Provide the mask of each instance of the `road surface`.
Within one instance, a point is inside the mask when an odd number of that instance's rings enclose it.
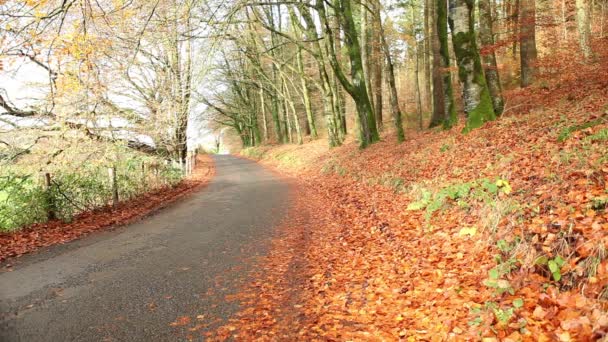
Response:
[[[64,245],[51,247],[13,262],[13,271],[0,273],[0,341],[183,341],[185,334],[199,319],[207,323],[213,319],[229,317],[239,307],[224,297],[247,279],[247,272],[252,266],[251,255],[264,255],[274,225],[285,215],[289,188],[286,183],[255,163],[229,156],[215,156],[216,176],[205,189],[135,224],[92,235]],[[190,317],[193,321],[189,325],[170,324],[183,315]]]

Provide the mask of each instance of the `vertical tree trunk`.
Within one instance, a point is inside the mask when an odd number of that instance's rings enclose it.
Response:
[[[576,19],[579,36],[579,44],[585,60],[593,59],[593,52],[591,48],[590,41],[591,34],[590,31],[590,10],[589,6],[588,1],[584,0],[576,0]]]
[[[436,21],[437,11],[437,1],[430,1],[429,16],[430,35],[432,55],[432,81],[433,85],[432,87],[433,109],[429,127],[430,128],[442,125],[449,119],[446,114],[445,101],[442,72],[440,44]]]
[[[482,46],[482,50],[487,47],[488,51],[482,52],[482,58],[484,66],[485,76],[488,87],[496,115],[502,114],[504,107],[504,103],[500,81],[494,49],[494,41],[492,25],[493,25],[491,6],[490,0],[479,0],[480,30],[480,39]]]
[[[369,13],[367,9],[367,5],[366,0],[360,0],[360,50],[361,58],[363,69],[363,75],[366,88],[367,92],[370,96],[369,100],[373,107],[373,100],[370,95],[373,94],[371,83],[370,70],[369,45]]]
[[[297,56],[297,63],[298,71],[300,74],[301,85],[304,105],[307,119],[307,125],[310,130],[310,134],[315,140],[318,136],[315,120],[310,99],[310,93],[308,87],[303,62],[302,52],[300,47],[298,47]]]
[[[418,129],[421,130],[423,129],[422,104],[421,98],[420,83],[420,55],[419,57],[420,47],[421,43],[417,42],[414,44],[415,48],[414,52],[415,64],[415,87],[416,105],[416,109],[418,121]]]
[[[267,142],[269,138],[266,111],[265,101],[264,92],[262,88],[259,89],[260,103],[262,113],[263,125],[263,131],[264,141]]]
[[[449,17],[450,26],[453,36],[453,44],[459,70],[459,77],[463,85],[463,96],[465,111],[467,115],[467,120],[465,130],[466,131],[482,126],[485,122],[496,119],[488,88],[483,73],[479,52],[477,48],[476,41],[474,13],[474,0],[450,0]]]
[[[432,86],[431,82],[432,78],[431,73],[431,31],[429,22],[430,16],[430,8],[431,0],[424,0],[423,22],[424,30],[424,54],[423,54],[425,82],[424,81],[425,91],[425,106],[428,111],[432,111],[432,105],[433,107],[431,92],[432,94]]]
[[[305,32],[307,39],[313,42],[313,56],[317,64],[317,68],[321,78],[323,98],[323,114],[325,119],[325,123],[328,135],[329,147],[335,147],[340,145],[342,141],[339,135],[338,123],[334,120],[333,113],[333,98],[331,81],[326,68],[326,62],[324,52],[319,42],[315,23],[309,9],[310,8],[300,7],[300,12],[306,24],[306,30]],[[332,55],[327,57],[331,59]],[[324,6],[321,2],[320,6]]]
[[[520,15],[521,1],[531,1],[529,0],[516,0],[512,8],[511,20],[513,37],[514,37],[512,45],[512,53],[513,59],[517,59],[517,46],[520,41]],[[512,1],[514,0],[509,0]]]
[[[339,81],[335,73],[332,73],[332,85],[334,88],[334,93],[337,97],[338,110],[340,117],[339,123],[338,123],[340,135],[343,137],[347,134],[346,109],[345,95],[343,90],[340,85]],[[337,15],[333,15],[335,28],[333,32],[334,34],[334,48],[336,52],[336,58],[339,64],[343,58],[342,53],[342,48],[340,40],[340,29],[339,18]],[[355,118],[357,117],[355,114]]]
[[[383,59],[382,54],[380,33],[381,19],[381,4],[379,0],[371,0],[370,4],[373,11],[371,15],[372,17],[372,29],[373,34],[372,45],[372,67],[373,91],[374,98],[373,102],[377,125],[379,130],[382,130],[383,124],[383,107],[382,84]]]
[[[563,34],[563,40],[566,41],[567,41],[568,36],[567,25],[567,17],[566,13],[567,9],[566,4],[566,0],[562,0],[561,3],[562,24]]]
[[[275,92],[276,93],[271,95],[271,103],[272,101],[271,109],[274,126],[275,135],[278,143],[282,143],[285,142],[285,136],[283,132],[283,128],[280,121],[281,114],[280,112],[282,107],[279,98],[279,94]],[[271,27],[275,28],[275,24],[274,15],[272,11],[272,7],[264,8],[266,16]],[[279,80],[277,66],[273,62],[272,67],[272,78],[277,85]],[[271,32],[270,37],[272,46],[278,46],[278,38],[276,33]],[[270,54],[271,58],[276,59],[276,49],[271,49]]]
[[[398,95],[394,73],[394,67],[390,53],[390,50],[385,37],[383,26],[380,20],[380,36],[384,54],[386,61],[386,79],[389,90],[391,112],[398,141],[403,142],[405,138],[402,121],[402,116],[399,107]]]
[[[443,123],[445,129],[451,128],[457,121],[457,115],[453,92],[452,81],[450,66],[449,40],[448,35],[448,8],[447,0],[437,0],[437,5],[436,9],[437,13],[436,18],[436,26],[439,43],[440,62],[440,66],[442,70],[442,77],[445,113],[445,119]]]
[[[599,37],[600,39],[604,38],[604,29],[606,13],[606,4],[607,0],[603,0],[601,4],[600,19],[600,32]]]
[[[521,71],[521,77],[520,81],[521,87],[526,87],[534,82],[536,71],[536,61],[537,57],[536,40],[536,32],[535,28],[536,24],[536,9],[535,0],[521,0],[520,31],[520,49]]]
[[[366,85],[363,69],[363,63],[361,55],[361,48],[352,12],[352,4],[350,0],[333,0],[333,6],[337,9],[335,13],[341,16],[340,22],[344,33],[350,63],[351,81],[348,80],[344,74],[341,67],[337,62],[335,49],[331,29],[328,22],[323,0],[317,0],[315,5],[325,29],[326,35],[329,40],[326,42],[330,52],[329,61],[340,82],[355,102],[360,123],[359,143],[361,148],[365,148],[370,144],[379,140],[375,118]]]

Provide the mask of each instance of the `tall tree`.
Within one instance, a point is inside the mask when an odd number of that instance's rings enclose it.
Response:
[[[452,39],[459,70],[459,76],[460,80],[463,85],[463,96],[465,112],[467,114],[466,131],[482,126],[485,122],[493,120],[496,118],[490,94],[484,76],[479,53],[476,42],[475,24],[474,15],[474,0],[450,0],[449,15],[449,23],[453,35]]]
[[[521,87],[526,87],[533,83],[535,78],[536,70],[537,49],[536,46],[536,5],[535,0],[521,0],[520,27],[520,54],[521,72],[520,81]]]
[[[396,86],[394,71],[394,67],[388,43],[387,43],[383,25],[380,21],[380,35],[384,54],[386,61],[385,65],[386,67],[386,81],[389,89],[391,113],[393,120],[398,142],[404,142],[405,138],[402,121],[402,115],[399,106],[398,94]]]
[[[445,94],[443,82],[442,67],[441,62],[442,58],[441,53],[441,44],[436,24],[437,8],[437,1],[430,2],[429,15],[429,24],[432,56],[432,87],[433,109],[429,126],[430,128],[442,125],[445,122],[449,120],[446,113],[445,100]]]
[[[378,128],[380,131],[383,126],[383,97],[382,93],[383,65],[383,58],[381,36],[381,18],[380,14],[381,10],[381,4],[379,0],[370,0],[370,4],[372,20],[372,37],[371,48],[372,52],[371,67],[373,98],[374,111]]]
[[[482,58],[484,66],[484,70],[486,79],[496,115],[502,114],[504,107],[504,102],[502,94],[502,89],[499,76],[494,48],[493,22],[491,0],[479,0],[478,4],[479,6],[480,25],[479,34],[483,52],[482,53]]]
[[[579,44],[584,57],[587,60],[593,59],[593,52],[591,48],[590,41],[591,37],[590,22],[590,4],[585,0],[576,0],[576,19],[579,36]]]
[[[439,41],[440,67],[442,71],[444,104],[445,110],[445,117],[443,121],[444,128],[451,128],[457,121],[457,115],[453,92],[451,72],[449,71],[451,63],[450,62],[448,28],[448,5],[447,0],[437,0],[436,15],[436,25],[438,40]]]
[[[326,34],[324,38],[328,38],[326,46],[330,52],[329,57],[330,64],[334,72],[342,85],[349,94],[355,103],[359,120],[359,144],[362,149],[379,140],[375,117],[368,93],[364,76],[362,55],[361,54],[361,47],[353,15],[351,0],[334,0],[331,5],[336,9],[335,14],[340,16],[339,22],[344,35],[350,63],[350,69],[351,79],[350,81],[344,73],[342,67],[338,62],[333,40],[334,36],[331,29],[323,0],[316,0],[315,6],[320,18]]]

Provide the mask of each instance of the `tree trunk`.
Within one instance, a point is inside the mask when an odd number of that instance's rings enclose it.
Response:
[[[340,116],[339,125],[339,131],[342,138],[347,134],[346,109],[345,95],[343,90],[340,85],[339,81],[335,73],[332,73],[332,85],[334,88],[334,93],[337,97],[338,111]],[[339,64],[343,58],[342,53],[342,49],[340,39],[340,28],[339,20],[338,16],[333,16],[335,28],[334,32],[334,48],[336,52],[336,58]]]
[[[418,120],[418,129],[421,130],[423,129],[422,104],[421,100],[420,81],[420,57],[419,55],[420,51],[419,47],[421,44],[417,41],[414,46],[415,46],[414,54],[415,62],[415,87],[416,105],[416,109]]]
[[[424,81],[425,89],[425,106],[428,111],[432,111],[432,105],[433,107],[431,92],[432,94],[432,86],[431,82],[432,78],[431,73],[431,31],[429,22],[430,18],[430,8],[431,0],[425,0],[424,3],[423,21],[424,31],[424,52],[423,54],[425,82]]]
[[[260,103],[262,113],[263,125],[263,131],[264,141],[267,142],[269,138],[268,131],[268,127],[266,114],[266,110],[264,92],[262,88],[259,89]]]
[[[397,91],[394,73],[394,67],[390,53],[389,47],[386,40],[382,23],[380,20],[379,31],[383,49],[383,51],[386,61],[386,79],[389,90],[390,100],[390,106],[398,142],[404,142],[405,138],[402,121],[402,116],[399,108],[398,93]]]
[[[515,4],[512,8],[511,20],[513,37],[514,37],[512,45],[512,53],[513,59],[517,59],[517,46],[520,41],[520,9],[522,5],[520,0],[515,0]],[[533,0],[521,0],[524,1],[535,1]],[[514,0],[509,0],[512,1]]]
[[[485,122],[493,120],[496,118],[488,88],[484,77],[479,53],[477,48],[476,41],[474,13],[474,0],[450,0],[449,19],[450,26],[453,36],[453,44],[459,70],[459,77],[463,85],[463,96],[465,112],[467,114],[466,131],[482,126]]]
[[[590,41],[591,34],[590,31],[590,11],[588,1],[584,0],[576,0],[576,19],[579,36],[579,44],[585,60],[589,60],[593,59],[593,52],[591,48]]]
[[[482,54],[482,58],[484,66],[485,76],[488,87],[496,115],[502,114],[504,107],[504,103],[500,81],[494,49],[494,41],[492,25],[493,25],[491,6],[490,0],[479,0],[480,30],[480,39],[482,46],[482,51],[485,47],[489,50]]]
[[[298,71],[300,74],[301,85],[304,105],[307,119],[307,125],[310,131],[310,134],[315,140],[318,136],[314,116],[310,99],[310,94],[307,83],[306,78],[303,62],[302,52],[300,47],[298,47],[297,56],[297,61]]]
[[[361,148],[365,148],[370,144],[379,140],[373,108],[370,102],[363,71],[363,62],[361,56],[361,48],[352,12],[351,0],[333,0],[333,6],[337,9],[335,13],[341,16],[340,22],[342,26],[345,38],[350,64],[351,81],[349,81],[342,71],[342,67],[338,64],[331,29],[328,22],[323,0],[316,0],[316,7],[326,32],[327,42],[327,47],[330,52],[329,61],[340,82],[355,102],[360,123],[359,142]]]
[[[325,67],[326,63],[324,53],[318,39],[318,35],[314,21],[309,8],[300,7],[300,12],[306,24],[306,31],[305,33],[308,40],[313,41],[313,56],[317,64],[317,68],[321,78],[323,98],[323,113],[325,121],[328,136],[329,147],[335,147],[340,145],[342,141],[339,135],[337,123],[333,117],[333,100],[331,80]],[[327,58],[332,58],[332,55]]]
[[[457,123],[457,115],[453,92],[452,79],[450,68],[451,63],[450,60],[449,46],[448,29],[448,11],[447,0],[437,0],[437,7],[436,26],[439,43],[440,62],[440,66],[442,70],[442,77],[445,114],[445,119],[443,122],[444,128],[448,129]]]
[[[369,44],[370,36],[370,28],[369,22],[370,14],[367,7],[368,5],[366,0],[360,0],[360,18],[361,22],[360,33],[360,49],[361,59],[363,67],[363,74],[367,92],[369,95],[369,101],[373,108],[373,98],[372,96],[373,92],[371,80],[370,48]]]
[[[372,43],[372,71],[373,87],[374,101],[373,99],[374,109],[378,130],[382,130],[383,124],[383,98],[382,94],[383,62],[380,33],[381,19],[381,4],[379,0],[371,0],[371,6],[373,10],[372,15],[373,40]]]
[[[521,77],[520,81],[521,87],[526,87],[534,82],[536,71],[536,61],[537,57],[535,24],[536,8],[535,0],[521,0],[520,31],[520,49],[521,71]]]
[[[432,87],[433,109],[429,127],[432,128],[444,124],[445,121],[449,120],[446,114],[445,101],[442,73],[440,43],[436,22],[437,9],[437,5],[435,1],[432,1],[429,10],[429,19],[431,47],[433,57],[432,60]]]

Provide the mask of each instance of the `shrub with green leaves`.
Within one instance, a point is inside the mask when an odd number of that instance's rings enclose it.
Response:
[[[112,187],[108,172],[108,167],[102,163],[88,163],[75,170],[70,170],[66,167],[52,174],[51,185],[47,191],[36,175],[21,175],[14,172],[7,172],[0,176],[0,231],[10,231],[18,228],[48,220],[47,214],[51,208],[57,218],[68,222],[79,213],[108,205],[112,199]],[[114,164],[120,201],[128,200],[146,191],[165,186],[174,186],[182,180],[182,170],[160,163],[157,171],[146,174],[142,173],[142,163],[147,159],[141,158],[121,159]]]

